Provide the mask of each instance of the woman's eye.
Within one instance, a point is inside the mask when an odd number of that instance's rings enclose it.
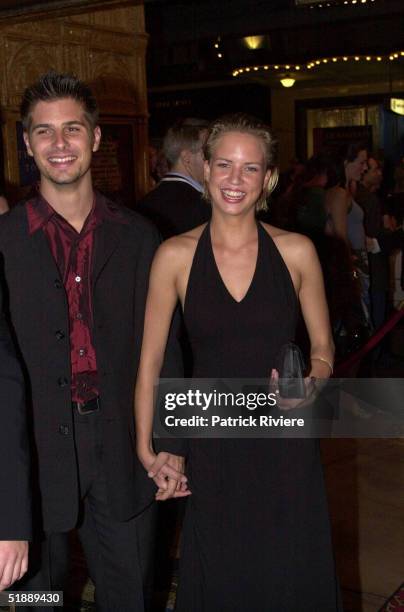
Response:
[[[218,161],[217,166],[221,168],[225,168],[228,167],[228,163],[226,162],[219,162]]]
[[[248,172],[252,172],[253,173],[258,171],[258,168],[254,166],[247,166],[246,169]]]

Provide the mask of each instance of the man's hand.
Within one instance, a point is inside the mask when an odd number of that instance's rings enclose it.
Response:
[[[10,586],[17,580],[21,579],[26,572],[28,567],[28,541],[0,541],[0,591],[2,591]]]

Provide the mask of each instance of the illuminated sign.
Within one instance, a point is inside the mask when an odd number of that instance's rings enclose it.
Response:
[[[390,110],[397,114],[402,115],[404,115],[404,99],[392,98],[390,100]]]

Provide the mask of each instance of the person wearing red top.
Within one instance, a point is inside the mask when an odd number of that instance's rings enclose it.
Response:
[[[39,194],[18,205],[0,219],[0,250],[4,263],[4,278],[8,299],[8,315],[26,377],[31,413],[34,464],[33,473],[35,530],[28,574],[18,585],[23,590],[63,590],[68,570],[68,532],[77,529],[96,590],[96,604],[99,611],[127,610],[142,612],[148,608],[150,596],[150,568],[152,563],[155,483],[143,471],[136,456],[133,411],[133,395],[143,330],[144,310],[150,264],[159,241],[157,231],[139,215],[116,205],[94,190],[91,178],[91,159],[101,140],[96,101],[86,85],[70,75],[48,72],[24,92],[21,108],[25,144],[40,172]],[[174,461],[157,472],[154,481],[161,489],[169,476],[182,478],[183,464],[179,442]],[[181,375],[178,358],[174,347],[167,361],[167,375]]]

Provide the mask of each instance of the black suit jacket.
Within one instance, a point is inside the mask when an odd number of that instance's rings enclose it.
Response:
[[[156,225],[164,239],[183,233],[208,221],[211,215],[211,210],[209,204],[202,199],[200,192],[189,184],[180,180],[166,181],[163,180],[141,200],[137,203],[136,210],[148,218]]]
[[[20,204],[0,219],[0,250],[3,254],[9,316],[26,373],[32,401],[33,429],[37,456],[39,484],[44,529],[48,531],[65,531],[74,527],[78,513],[78,482],[73,435],[70,383],[71,379],[68,310],[66,291],[42,229],[29,236],[25,204]],[[155,487],[136,457],[133,410],[134,388],[140,353],[150,263],[159,241],[157,231],[140,215],[106,201],[114,219],[105,219],[95,231],[95,247],[93,271],[93,339],[96,351],[99,376],[103,434],[103,457],[111,512],[117,520],[126,520],[138,513],[152,502]],[[177,354],[166,367],[166,375],[181,376]]]
[[[2,309],[1,288],[0,289],[0,501],[0,540],[29,540],[31,536],[31,516],[29,474],[29,447],[26,426],[26,408],[24,398],[24,385],[22,373],[14,351],[12,342]]]

